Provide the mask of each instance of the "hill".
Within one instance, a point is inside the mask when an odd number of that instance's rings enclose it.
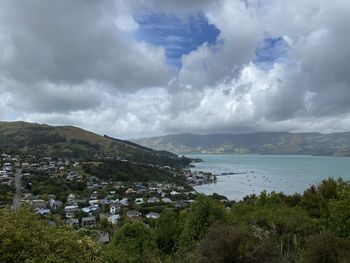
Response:
[[[115,139],[107,136],[103,136],[72,126],[50,126],[45,124],[41,124],[22,122],[0,122],[0,152],[4,152],[12,154],[31,154],[35,156],[42,157],[48,156],[55,157],[64,157],[86,159],[100,157],[108,157],[131,160],[131,161],[170,165],[180,165],[189,161],[184,158],[178,158],[178,156],[172,153],[164,151],[156,151],[127,141]]]
[[[191,134],[187,134],[169,135],[160,137],[146,138],[134,140],[134,142],[153,149],[160,150],[165,150],[180,154],[250,154],[307,155],[344,156],[350,156],[350,132],[326,134],[316,133],[301,133],[279,132],[259,132],[261,133],[239,134],[211,134],[207,135]]]

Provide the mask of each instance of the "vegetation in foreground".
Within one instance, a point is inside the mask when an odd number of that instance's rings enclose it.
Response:
[[[164,210],[159,219],[148,224],[136,221],[121,221],[116,229],[108,229],[108,223],[105,230],[114,232],[111,242],[101,247],[90,238],[58,224],[51,225],[46,221],[41,221],[38,217],[27,210],[0,210],[0,262],[198,262],[202,263],[213,262],[350,262],[350,183],[340,180],[326,179],[317,187],[312,186],[301,195],[286,196],[280,193],[275,193],[246,196],[243,200],[230,206],[217,200],[215,195],[211,197],[200,196],[189,209],[180,211]]]

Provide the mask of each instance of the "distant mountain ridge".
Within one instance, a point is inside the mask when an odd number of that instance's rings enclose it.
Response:
[[[31,154],[35,156],[45,156],[75,158],[93,158],[97,156],[106,157],[117,157],[133,161],[160,164],[174,165],[181,164],[184,160],[172,153],[164,151],[158,151],[127,141],[117,139],[107,136],[103,136],[72,126],[52,126],[44,124],[40,124],[23,122],[0,122],[0,153],[23,154]]]
[[[141,145],[158,150],[164,150],[173,152],[179,154],[252,154],[305,155],[336,156],[350,156],[350,132],[325,134],[317,133],[302,133],[280,132],[256,132],[258,133],[236,134],[211,134],[207,135],[191,134],[185,134],[169,135],[157,137],[137,139],[132,141]]]

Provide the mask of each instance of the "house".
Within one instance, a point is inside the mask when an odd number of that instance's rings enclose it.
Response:
[[[134,210],[130,210],[126,212],[126,216],[130,219],[133,220],[141,220],[141,218],[142,214],[138,211]]]
[[[89,203],[91,206],[96,205],[99,203],[99,200],[89,200]]]
[[[129,205],[128,200],[128,198],[124,198],[119,202],[124,206],[128,206]]]
[[[128,188],[125,192],[125,194],[133,194],[137,192],[133,189],[131,188]]]
[[[119,189],[124,188],[124,183],[122,182],[117,182],[115,186],[114,187],[115,189]]]
[[[98,205],[95,205],[91,206],[82,208],[82,211],[89,214],[91,213],[98,212],[100,209]]]
[[[25,162],[23,163],[22,164],[22,168],[25,169],[30,167],[30,164]]]
[[[61,206],[62,208],[63,203],[61,201],[53,200],[55,199],[50,199],[49,201],[49,205],[51,209],[56,210],[58,210]]]
[[[113,197],[116,193],[116,191],[109,191],[108,194],[108,196]]]
[[[162,191],[162,189],[158,187],[150,187],[149,190],[150,193],[156,193],[160,194]]]
[[[90,199],[94,200],[98,199],[99,194],[97,193],[99,192],[95,191],[91,194]]]
[[[148,212],[150,213],[146,214],[146,218],[149,219],[158,219],[160,216],[160,214],[155,212]]]
[[[69,172],[67,176],[66,175],[66,180],[71,181],[76,180],[80,180],[82,177],[78,174],[80,173],[74,172]]]
[[[41,215],[46,215],[50,213],[50,209],[40,209],[35,213]]]
[[[33,200],[32,199],[31,204],[34,209],[45,209],[47,206],[46,202],[43,200]]]
[[[64,209],[65,214],[67,218],[71,218],[75,216],[75,214],[79,211],[79,207],[75,205],[70,205],[72,206],[65,206]]]
[[[66,220],[66,224],[73,227],[74,228],[78,228],[79,226],[79,220],[75,218],[70,218]]]
[[[81,220],[81,226],[84,227],[92,227],[96,226],[96,220],[95,216],[90,216],[88,217],[83,217]]]
[[[75,198],[76,198],[74,194],[70,193],[72,194],[69,194],[67,198],[67,202],[68,204],[72,204],[75,203]]]
[[[187,202],[184,200],[180,200],[176,202],[175,207],[178,208],[182,208],[187,206]]]
[[[159,198],[155,197],[150,197],[152,198],[149,198],[147,202],[150,203],[158,203],[159,202]]]
[[[166,198],[162,198],[161,201],[165,203],[170,203],[173,201],[169,198],[165,197]]]
[[[144,203],[144,199],[142,198],[136,198],[135,200],[135,204],[138,204],[139,205]]]
[[[120,219],[120,215],[118,214],[113,215],[109,216],[107,220],[109,220],[107,221],[113,224],[117,224],[119,219]]]
[[[111,198],[106,197],[106,198],[100,200],[100,203],[108,205],[112,203],[113,199],[112,201]]]
[[[120,205],[116,204],[111,204],[110,207],[110,213],[113,214],[114,214],[120,210]]]

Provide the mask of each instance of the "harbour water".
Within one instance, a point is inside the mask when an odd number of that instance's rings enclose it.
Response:
[[[318,185],[324,178],[331,177],[336,178],[341,177],[346,180],[350,180],[350,158],[342,157],[295,156],[277,155],[187,155],[187,157],[194,158],[200,158],[205,162],[196,163],[194,170],[199,170],[213,173],[217,175],[217,183],[197,186],[194,188],[199,192],[206,194],[216,193],[224,195],[232,200],[239,200],[247,194],[259,194],[262,190],[281,192],[286,194],[301,193],[313,184]]]

